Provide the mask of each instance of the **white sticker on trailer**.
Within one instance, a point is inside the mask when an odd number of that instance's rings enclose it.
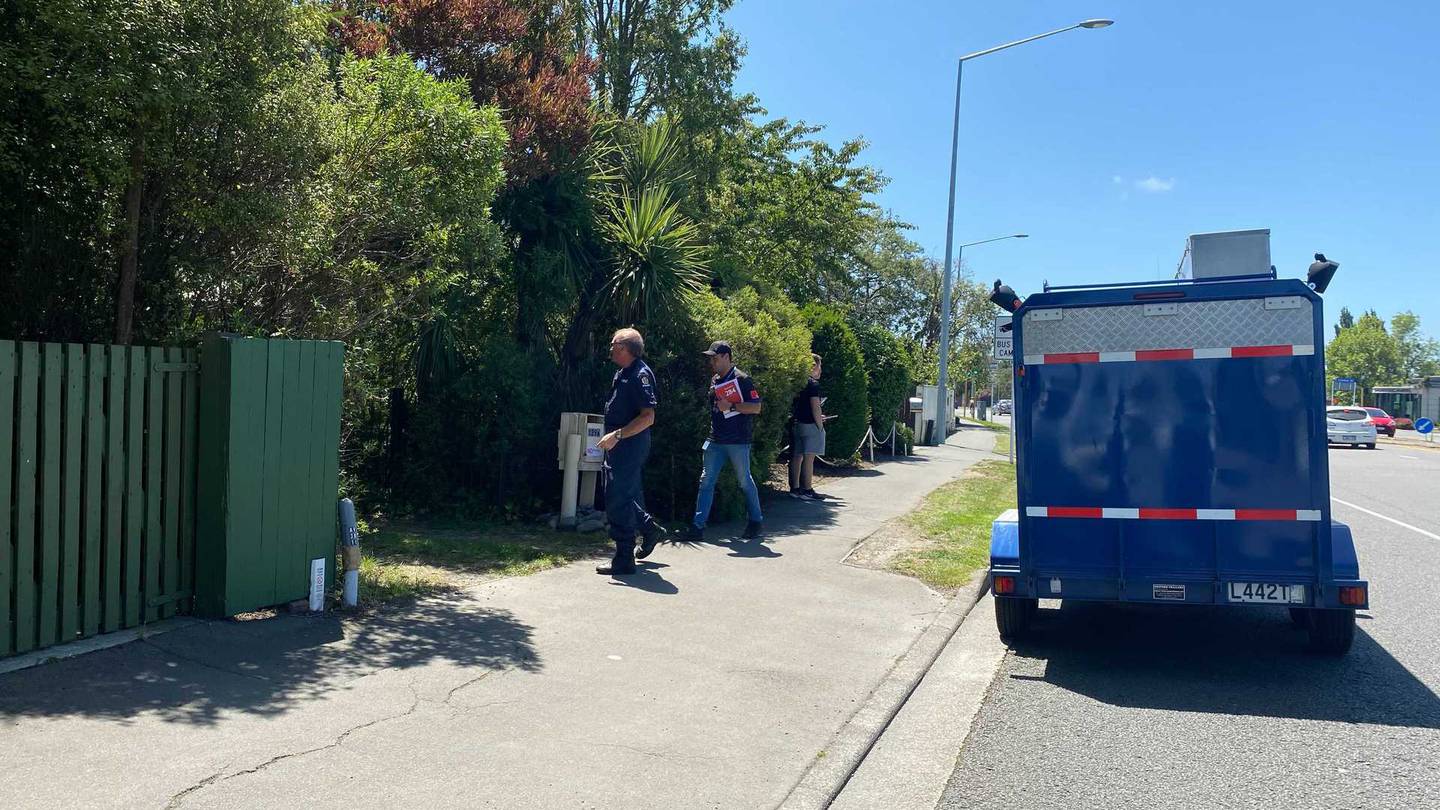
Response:
[[[1152,598],[1156,600],[1177,601],[1184,601],[1186,598],[1186,586],[1183,584],[1152,584]]]

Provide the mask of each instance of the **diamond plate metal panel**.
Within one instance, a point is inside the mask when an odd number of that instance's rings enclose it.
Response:
[[[1112,352],[1175,348],[1209,348],[1281,345],[1311,345],[1314,341],[1312,303],[1303,298],[1303,305],[1294,309],[1266,310],[1263,298],[1236,300],[1179,302],[1177,314],[1146,317],[1143,304],[1065,309],[1062,320],[1036,320],[1023,313],[1023,351],[1025,355],[1085,352]]]

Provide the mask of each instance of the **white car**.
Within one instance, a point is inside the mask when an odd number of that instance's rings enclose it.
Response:
[[[1357,406],[1330,406],[1326,408],[1327,438],[1328,443],[1350,444],[1355,446],[1364,445],[1370,449],[1375,449],[1377,440],[1377,432],[1373,421],[1365,408]]]

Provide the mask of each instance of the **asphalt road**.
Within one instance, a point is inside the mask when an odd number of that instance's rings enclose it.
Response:
[[[1006,654],[939,806],[943,808],[1015,807],[1200,808],[1427,808],[1440,807],[1440,536],[1440,521],[1440,450],[1384,444],[1377,450],[1330,450],[1334,516],[1352,526],[1364,575],[1371,583],[1371,610],[1361,613],[1355,644],[1348,656],[1335,660],[1306,653],[1304,632],[1292,628],[1283,609],[1151,608],[1043,603],[1033,637]],[[1415,528],[1407,528],[1345,504],[1354,505]]]

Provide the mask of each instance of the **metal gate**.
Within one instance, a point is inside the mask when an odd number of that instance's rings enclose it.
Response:
[[[27,651],[169,617],[190,609],[194,574],[198,369],[194,349],[0,342],[0,656]]]

